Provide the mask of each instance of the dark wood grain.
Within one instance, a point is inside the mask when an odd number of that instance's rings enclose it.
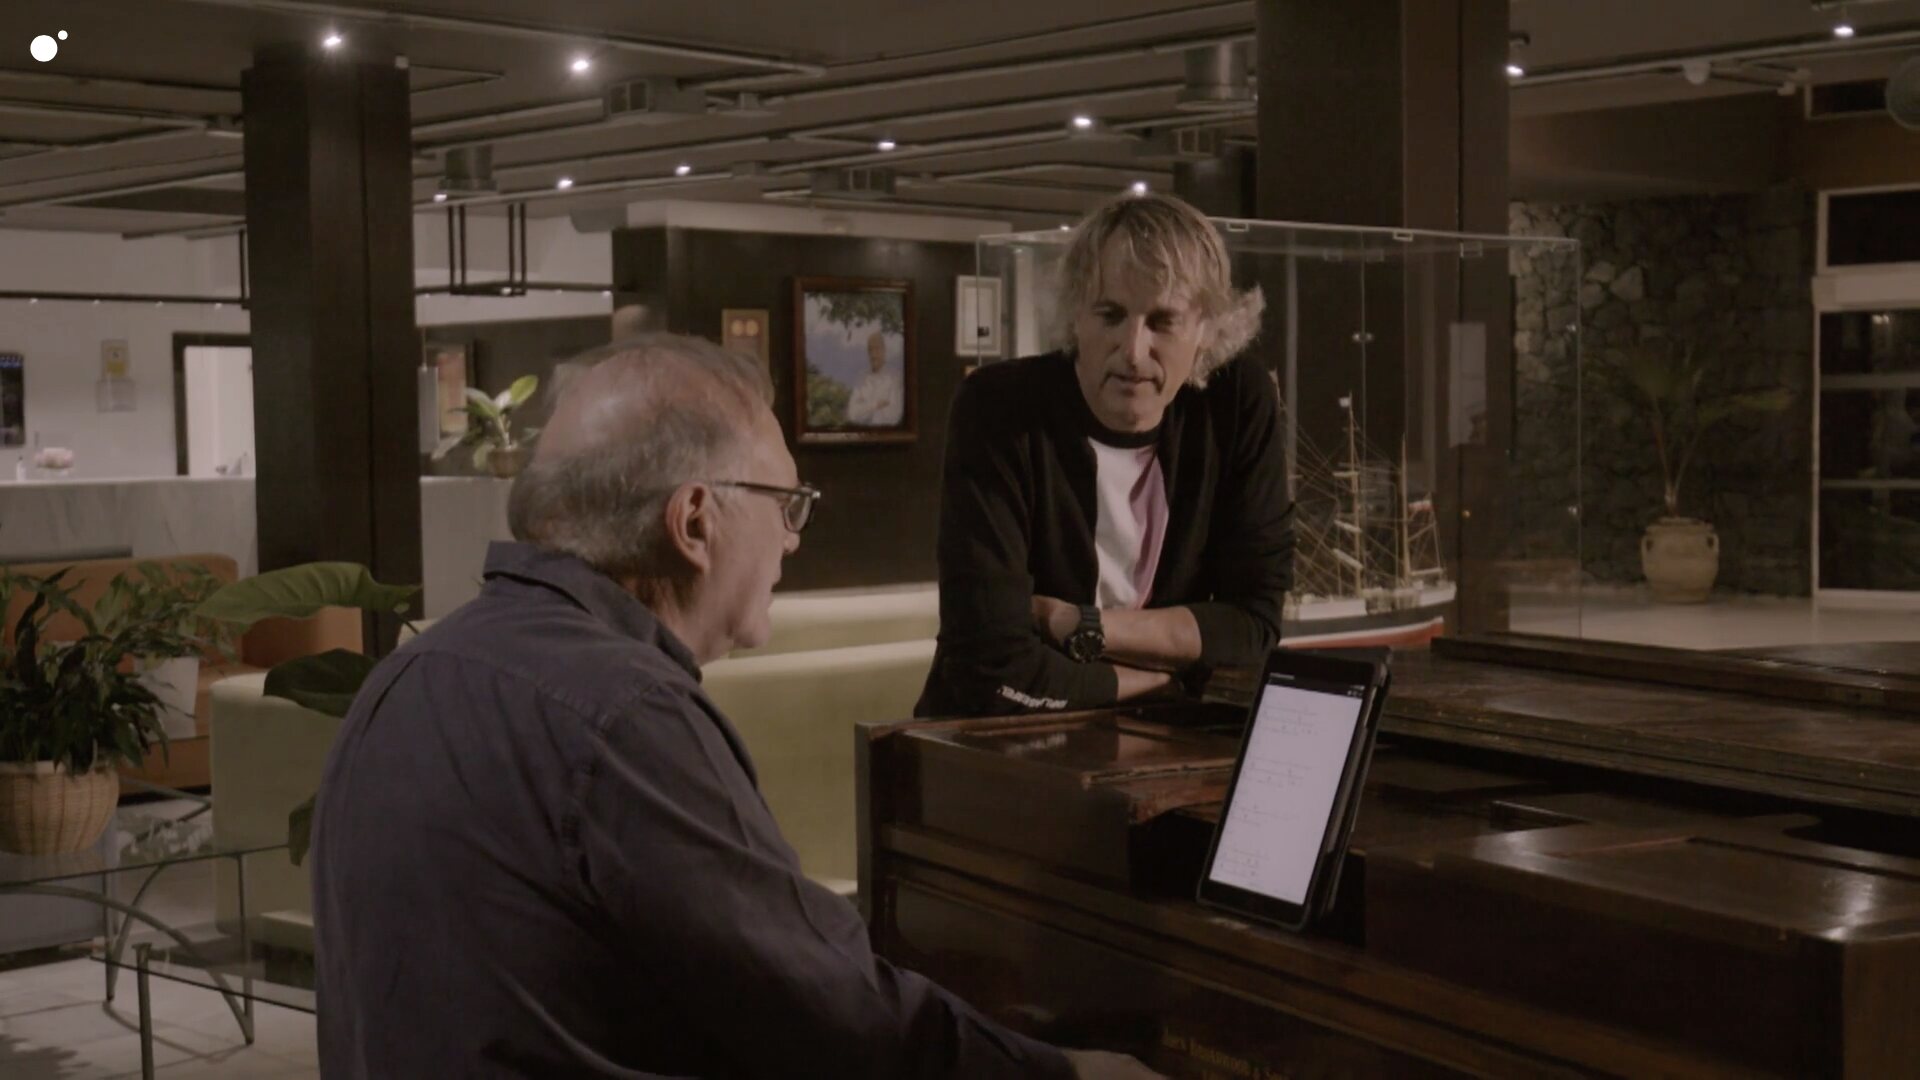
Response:
[[[1914,951],[1920,940],[1920,855],[1881,837],[1909,824],[1883,814],[1841,811],[1784,798],[1423,740],[1387,737],[1376,752],[1333,912],[1310,936],[1264,929],[1201,907],[1191,899],[1220,807],[1194,779],[1216,776],[1222,735],[1204,730],[1221,710],[1164,709],[862,727],[862,884],[877,949],[928,974],[1015,1026],[1064,1043],[1129,1050],[1173,1076],[1358,1075],[1905,1075],[1920,1055],[1906,1021],[1920,1006]],[[1528,702],[1535,670],[1474,675],[1493,708]],[[1614,684],[1611,698],[1578,679],[1555,700],[1623,705],[1633,693],[1673,696],[1671,687]]]

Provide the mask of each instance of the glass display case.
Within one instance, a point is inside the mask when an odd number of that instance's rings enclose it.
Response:
[[[1263,290],[1263,329],[1245,357],[1268,372],[1280,401],[1296,516],[1295,589],[1288,599],[1283,637],[1302,644],[1418,643],[1440,632],[1513,631],[1581,635],[1581,256],[1575,240],[1216,219],[1240,287]],[[1071,331],[1054,301],[1056,272],[1073,234],[1057,230],[983,237],[977,247],[978,273],[998,281],[999,311],[979,304],[975,339],[1002,342],[1005,358],[1057,349]]]

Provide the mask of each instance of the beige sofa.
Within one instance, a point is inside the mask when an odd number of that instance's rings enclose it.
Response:
[[[852,894],[856,872],[854,741],[857,722],[909,717],[930,666],[938,617],[935,590],[929,586],[858,593],[783,594],[774,599],[770,642],[710,664],[702,672],[706,690],[740,732],[757,767],[761,791],[808,874],[845,894]],[[287,814],[315,790],[340,721],[284,701],[262,697],[262,675],[228,679],[213,688],[213,782],[218,801],[215,830],[221,840],[278,842],[285,837]],[[299,945],[298,925],[310,909],[306,871],[291,865],[283,851],[256,856],[248,864],[249,912],[278,912],[265,931],[285,944]],[[222,921],[237,915],[230,876],[219,883]]]

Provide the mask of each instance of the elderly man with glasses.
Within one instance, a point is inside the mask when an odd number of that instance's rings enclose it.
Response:
[[[321,1070],[327,1077],[530,1076],[1134,1077],[1151,1075],[1129,1057],[1059,1050],[1003,1028],[928,981],[874,956],[854,908],[804,875],[759,794],[746,748],[700,686],[700,664],[766,641],[771,592],[821,493],[799,482],[758,364],[699,339],[661,335],[628,339],[587,355],[510,498],[513,541],[491,548],[482,594],[379,664],[356,700],[328,761],[314,820],[313,865]]]

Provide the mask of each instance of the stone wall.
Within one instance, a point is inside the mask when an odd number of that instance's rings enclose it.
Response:
[[[1795,396],[1785,412],[1737,417],[1710,431],[1682,482],[1681,513],[1713,521],[1723,544],[1719,588],[1796,596],[1809,588],[1812,310],[1809,291],[1815,239],[1814,198],[1801,188],[1784,186],[1753,195],[1675,198],[1588,205],[1512,204],[1510,231],[1531,236],[1572,237],[1581,241],[1581,271],[1575,300],[1570,263],[1548,251],[1515,253],[1516,473],[1524,494],[1516,520],[1522,549],[1548,542],[1554,522],[1566,520],[1575,450],[1576,412],[1584,448],[1579,468],[1582,569],[1588,582],[1628,583],[1640,580],[1639,541],[1644,526],[1663,513],[1661,468],[1643,413],[1605,372],[1607,356],[1654,339],[1695,342],[1728,361],[1715,371],[1719,386],[1735,389],[1786,386]],[[1576,378],[1568,323],[1577,303],[1582,370]]]

